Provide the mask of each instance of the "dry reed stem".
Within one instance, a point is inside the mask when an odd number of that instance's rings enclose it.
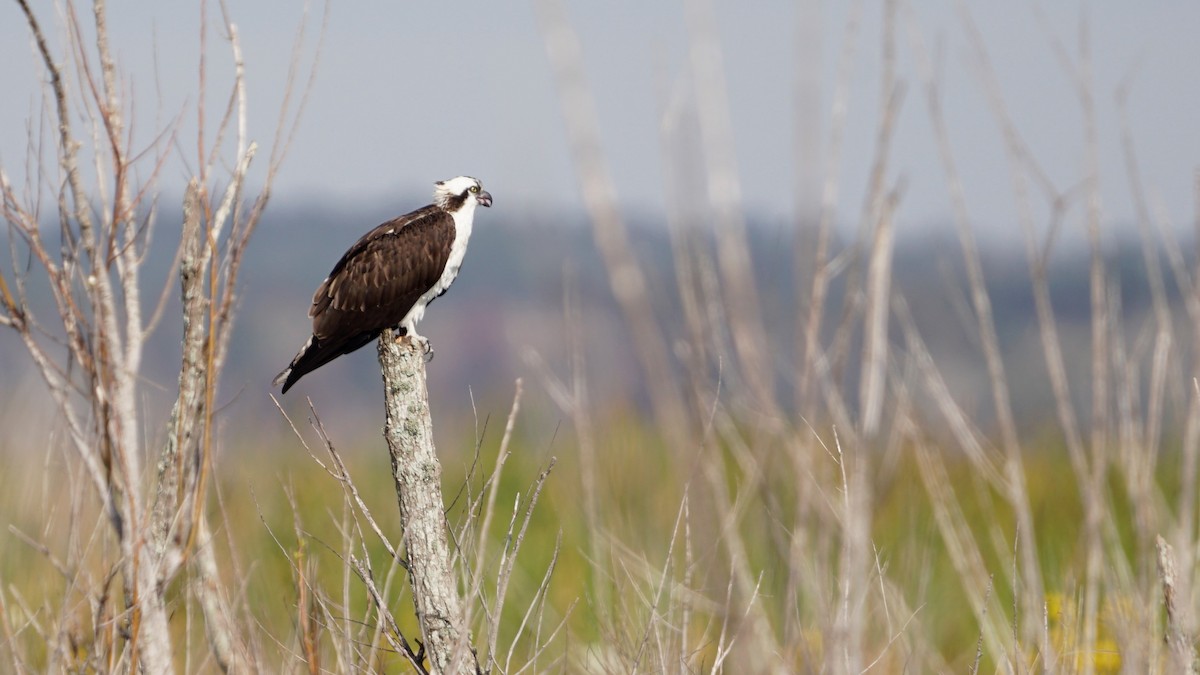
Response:
[[[857,673],[863,670],[862,660],[865,634],[865,613],[866,587],[859,587],[860,580],[869,575],[868,547],[870,536],[871,506],[866,473],[867,460],[857,452],[848,461],[835,426],[832,431],[834,440],[835,459],[840,476],[842,497],[840,514],[841,528],[841,542],[837,583],[839,591],[838,611],[831,627],[830,644],[826,659],[826,667],[832,672]],[[846,468],[847,461],[853,462],[848,473]]]
[[[1156,536],[1157,563],[1167,620],[1166,642],[1170,651],[1170,661],[1175,672],[1185,672],[1191,674],[1200,672],[1200,662],[1198,662],[1193,639],[1187,630],[1189,610],[1187,602],[1179,603],[1177,589],[1178,575],[1176,570],[1173,549],[1161,536]]]
[[[669,353],[648,294],[646,278],[633,255],[625,224],[618,210],[615,189],[603,151],[593,97],[587,83],[579,38],[573,29],[561,0],[537,0],[534,7],[558,90],[574,165],[579,176],[584,202],[593,226],[593,235],[606,267],[611,288],[625,316],[652,401],[658,426],[674,448],[689,447],[689,418],[669,367]]]
[[[540,632],[544,618],[545,606],[550,581],[559,559],[562,541],[562,532],[559,531],[552,554],[545,573],[532,601],[524,614],[506,655],[504,672],[512,672],[512,661],[519,639],[523,635],[531,619],[537,618],[537,631],[534,639],[533,654],[527,662],[518,672],[527,668],[533,668],[537,673],[537,659],[548,647],[558,633],[565,625],[566,620],[570,613],[570,608],[543,645]]]
[[[682,4],[689,41],[689,63],[700,137],[703,149],[706,192],[716,239],[716,255],[725,303],[724,307],[741,371],[749,391],[751,409],[759,411],[766,426],[781,430],[783,421],[775,392],[775,378],[747,240],[729,106],[713,0],[688,0]]]
[[[674,346],[675,356],[681,363],[694,419],[710,419],[713,402],[723,396],[730,399],[730,404],[750,414],[758,414],[753,392],[742,395],[742,386],[723,386],[727,365],[736,362],[728,333],[729,320],[718,266],[713,257],[706,225],[711,221],[710,209],[693,196],[707,192],[699,117],[693,89],[697,86],[695,78],[680,76],[664,96],[660,114],[660,152],[663,164],[667,231],[670,239],[676,291],[685,322],[687,339],[678,339]],[[705,438],[712,427],[705,425]]]
[[[527,533],[534,509],[546,481],[556,462],[556,457],[551,457],[546,467],[536,478],[531,488],[520,529],[515,534],[513,529],[521,499],[518,494],[498,569],[496,587],[496,603],[489,632],[489,648],[493,654],[497,653],[497,646],[503,605],[508,595],[508,587],[513,573],[516,560]],[[549,566],[543,578],[543,585],[535,595],[525,614],[507,654],[504,669],[507,673],[511,668],[511,661],[516,645],[515,641],[519,639],[544,590],[544,586],[548,581],[558,560],[558,550],[557,545]]]
[[[678,510],[661,571],[659,573],[659,582],[649,606],[650,614],[638,645],[631,668],[637,670],[643,654],[650,640],[652,631],[656,626],[660,615],[659,608],[662,603],[668,580],[671,575],[671,567],[673,560],[676,543],[679,538],[681,526],[684,520],[687,509],[688,496],[686,490]],[[657,650],[661,656],[663,650]]]
[[[1195,554],[1192,549],[1196,542],[1195,515],[1197,496],[1197,474],[1200,469],[1200,380],[1193,378],[1182,441],[1182,467],[1180,479],[1180,491],[1176,508],[1178,523],[1176,527],[1176,548],[1180,556],[1180,569],[1193,569],[1195,564]],[[1195,575],[1183,574],[1178,579],[1182,598],[1193,598],[1195,593]],[[1190,634],[1196,631],[1195,617],[1187,615],[1185,627]],[[1195,351],[1200,354],[1200,343]]]
[[[970,675],[977,675],[983,654],[983,647],[984,639],[982,627],[977,641],[975,657],[970,670]],[[984,598],[983,612],[986,616],[987,606],[987,602],[990,598],[993,587],[992,583],[993,579],[990,576],[987,588]]]
[[[925,87],[928,112],[945,175],[956,229],[965,265],[977,329],[991,387],[993,405],[1005,455],[1003,492],[1016,517],[1019,531],[1034,532],[1033,520],[1025,478],[1025,472],[1010,396],[1010,390],[1001,353],[990,297],[987,291],[979,250],[966,201],[965,192],[951,145],[941,102],[940,84],[935,78],[935,68],[925,48],[923,39],[910,6],[906,4],[910,38]],[[1043,602],[1043,588],[1036,544],[1030,536],[1018,552],[1021,563],[1024,593],[1019,594],[1022,612],[1032,617]],[[1027,631],[1022,636],[1025,641],[1033,639],[1036,622],[1026,622]]]
[[[13,672],[19,675],[27,672],[24,663],[21,646],[16,639],[17,634],[14,630],[12,624],[10,610],[5,598],[4,584],[0,584],[0,630],[8,647],[10,662]]]
[[[919,474],[929,496],[935,519],[953,565],[968,599],[973,614],[980,627],[980,635],[988,653],[995,654],[999,663],[1007,652],[1004,636],[1007,628],[988,613],[992,575],[988,573],[982,554],[969,527],[960,503],[954,493],[942,457],[918,439],[913,445],[918,462]]]
[[[1033,227],[1026,191],[1026,172],[1035,169],[1036,165],[1006,111],[980,36],[965,6],[960,1],[959,6],[963,21],[971,36],[992,110],[1004,134],[1019,215],[1025,230],[1036,304],[1044,349],[1063,431],[1084,504],[1084,544],[1086,550],[1082,650],[1086,654],[1093,653],[1097,635],[1102,558],[1102,526],[1108,509],[1102,490],[1108,464],[1108,402],[1110,385],[1109,342],[1109,308],[1099,228],[1100,215],[1097,148],[1096,109],[1092,92],[1090,52],[1086,25],[1081,23],[1079,67],[1075,67],[1057,40],[1052,40],[1059,58],[1077,90],[1084,124],[1086,231],[1091,253],[1090,288],[1092,339],[1092,402],[1090,435],[1091,457],[1087,457],[1071,404],[1046,276],[1047,251],[1039,255],[1035,250]],[[1062,198],[1050,188],[1054,197],[1051,203],[1054,222],[1061,216]],[[1084,673],[1091,673],[1094,666],[1091,659],[1084,659]]]
[[[1077,82],[1084,123],[1084,141],[1086,224],[1087,236],[1091,252],[1090,278],[1092,333],[1092,414],[1091,418],[1092,472],[1092,489],[1097,496],[1101,493],[1108,465],[1109,427],[1109,395],[1111,383],[1110,346],[1106,273],[1100,233],[1100,208],[1099,143],[1090,46],[1090,33],[1086,20],[1081,20],[1079,66]],[[1102,559],[1100,530],[1104,517],[1097,502],[1086,512],[1085,529],[1088,546],[1086,566],[1084,649],[1086,654],[1093,653],[1097,641]],[[1084,675],[1090,675],[1094,669],[1092,659],[1085,659]]]
[[[816,233],[820,225],[822,206],[822,188],[825,159],[822,152],[823,50],[825,41],[821,16],[822,4],[819,0],[802,0],[796,4],[794,31],[795,47],[793,54],[795,72],[792,84],[792,101],[795,112],[793,131],[794,139],[795,184],[793,205],[796,229],[792,264],[795,274],[796,298],[803,298],[804,274],[811,257],[806,244],[816,241],[806,235]],[[794,352],[796,371],[792,373],[793,382],[798,380],[801,352]],[[800,326],[796,324],[796,346],[802,347]],[[802,318],[803,313],[797,305],[796,319]]]
[[[404,654],[413,664],[420,663],[409,646],[409,640],[399,629],[387,606],[372,602],[361,622],[360,634],[355,637],[350,626],[350,575],[355,573],[365,585],[375,583],[360,519],[365,520],[373,533],[389,555],[389,565],[383,589],[368,589],[372,597],[389,598],[397,570],[410,571],[408,561],[401,557],[389,539],[385,536],[353,480],[339,452],[328,435],[313,404],[309,401],[312,425],[330,457],[332,470],[313,454],[292,424],[292,429],[315,462],[341,484],[343,495],[344,522],[340,528],[344,549],[340,556],[343,560],[342,605],[347,609],[344,614],[342,631],[346,647],[334,641],[341,662],[343,649],[360,645],[367,641],[363,634],[370,631],[366,670],[373,668],[380,648],[380,641],[386,639],[392,645],[401,644],[404,648]],[[353,553],[356,542],[362,548],[361,559]],[[372,611],[377,618],[386,611],[389,615],[376,621],[371,620]],[[291,425],[290,418],[280,410]],[[272,397],[278,409],[280,403]],[[360,565],[348,561],[360,560]]]
[[[795,398],[797,412],[804,418],[817,420],[817,407],[810,405],[812,383],[823,350],[820,345],[821,333],[826,301],[834,271],[828,259],[831,234],[836,217],[836,209],[840,186],[839,182],[851,80],[857,46],[857,37],[863,14],[864,1],[856,0],[851,6],[840,51],[830,119],[830,136],[812,266],[813,272],[807,314],[797,310],[797,318],[804,316],[804,323],[796,326],[797,335],[803,335],[802,350],[797,354],[798,372]],[[804,297],[802,289],[796,297]]]
[[[604,530],[603,513],[599,506],[596,433],[592,415],[593,406],[588,386],[584,315],[578,295],[578,286],[573,274],[564,285],[563,305],[566,322],[565,330],[568,337],[571,368],[571,407],[569,412],[575,431],[580,467],[580,477],[583,494],[583,508],[588,532],[595,534]],[[599,604],[607,604],[607,588],[600,584],[593,584],[590,590],[595,602]],[[589,542],[592,558],[598,560],[601,556],[600,537],[591,535]]]
[[[896,187],[880,205],[868,263],[864,315],[864,335],[862,351],[859,394],[860,398],[861,434],[868,444],[874,444],[878,439],[883,418],[889,346],[888,329],[894,247],[895,212],[899,201],[901,187]]]
[[[712,459],[702,463],[701,470],[709,485],[717,510],[722,520],[720,543],[727,552],[731,576],[731,588],[736,588],[739,601],[747,603],[743,620],[749,624],[739,627],[738,634],[746,636],[746,642],[751,645],[744,666],[756,672],[778,672],[782,665],[778,662],[782,653],[775,630],[761,604],[756,602],[760,581],[750,560],[747,542],[738,526],[748,504],[749,489],[740,491],[737,501],[731,500],[723,469],[724,463],[714,448],[708,450]],[[731,421],[721,421],[724,416],[718,416],[718,427],[726,427],[722,434],[729,441],[738,437]],[[757,481],[752,475],[746,482],[754,485]]]
[[[486,504],[482,510],[482,518],[478,526],[476,559],[470,573],[472,580],[470,594],[466,597],[484,599],[481,593],[486,561],[488,536],[495,511],[495,506],[502,470],[510,454],[509,448],[523,392],[523,382],[519,378],[515,383],[515,390],[512,404],[501,440],[495,465],[489,479],[483,489],[487,491]],[[495,656],[488,641],[487,646],[489,651],[484,653],[482,662],[491,665]],[[499,613],[495,612],[489,620],[493,630],[498,630],[500,619]],[[468,625],[470,625],[471,606],[468,606]],[[472,508],[468,513],[475,513]],[[467,526],[473,524],[468,520]],[[485,603],[484,610],[488,611]]]
[[[896,75],[895,24],[896,0],[888,0],[884,5],[881,40],[880,97],[881,102],[877,117],[874,151],[855,242],[843,255],[848,259],[848,270],[845,293],[846,300],[827,354],[834,380],[842,381],[850,356],[853,334],[860,320],[865,321],[864,294],[865,275],[860,274],[863,264],[862,248],[867,245],[875,246],[889,196],[887,171],[889,167],[896,121],[904,98],[905,88]],[[870,388],[872,384],[863,380],[859,386]]]

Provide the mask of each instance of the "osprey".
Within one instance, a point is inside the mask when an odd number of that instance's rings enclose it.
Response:
[[[308,314],[312,319],[313,333],[288,367],[272,381],[286,393],[301,377],[340,356],[355,351],[377,338],[385,328],[398,327],[401,333],[421,343],[431,353],[427,340],[415,332],[428,304],[447,291],[458,274],[472,230],[476,206],[491,207],[492,199],[476,178],[461,176],[435,184],[434,203],[380,225],[363,236],[344,254],[314,294]]]

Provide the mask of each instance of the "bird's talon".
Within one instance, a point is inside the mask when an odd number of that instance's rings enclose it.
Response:
[[[416,345],[420,348],[423,354],[425,362],[428,363],[432,360],[434,354],[434,350],[429,339],[423,336],[416,336],[415,341]]]
[[[421,350],[426,364],[432,360],[434,351],[428,338],[411,332],[408,337],[414,346]]]

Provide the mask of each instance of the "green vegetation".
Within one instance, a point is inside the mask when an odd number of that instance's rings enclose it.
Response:
[[[689,594],[694,604],[695,666],[711,663],[716,645],[700,638],[708,622],[718,621],[727,576],[718,560],[723,527],[713,518],[698,516],[708,508],[701,485],[685,481],[695,457],[674,457],[656,448],[636,417],[609,420],[596,448],[604,459],[599,477],[601,531],[590,527],[579,498],[583,489],[576,447],[560,437],[551,448],[517,434],[499,491],[498,504],[512,504],[553,454],[559,458],[538,505],[513,578],[512,596],[527,599],[535,593],[561,535],[560,553],[549,585],[546,621],[556,621],[569,611],[567,646],[578,649],[607,642],[615,619],[648,621],[649,592],[656,586],[685,490],[689,495],[693,571],[685,589],[682,570],[672,570],[672,593]],[[344,551],[347,512],[337,483],[299,447],[223,449],[214,473],[219,500],[213,507],[223,559],[239,573],[237,582],[267,652],[285,662],[296,638],[301,579],[338,608],[337,621],[372,621],[363,585],[345,579]],[[970,669],[980,628],[970,617],[969,602],[937,526],[916,462],[909,449],[901,449],[891,464],[874,477],[871,540],[886,583],[914,616],[905,633],[919,632],[953,672]],[[724,461],[733,498],[749,494],[734,528],[762,577],[758,600],[775,630],[796,622],[806,642],[792,657],[797,666],[821,670],[821,636],[827,629],[826,598],[799,598],[796,617],[785,616],[788,568],[772,538],[788,535],[797,486],[781,474],[747,476],[727,454],[703,461]],[[1061,447],[1027,447],[1026,473],[1054,646],[1060,653],[1072,651],[1071,623],[1078,621],[1080,571],[1083,563],[1080,499],[1069,478],[1072,469]],[[13,530],[31,535],[51,550],[93,543],[94,508],[86,504],[72,517],[54,510],[73,503],[66,483],[47,479],[63,467],[7,457],[0,473],[26,489],[0,492],[0,512],[10,514]],[[63,602],[73,586],[38,547],[10,541],[0,552],[0,570],[10,627],[49,621],[60,606],[72,610],[82,651],[94,626],[82,599]],[[981,483],[968,461],[945,455],[946,473],[973,536],[980,542],[987,570],[995,578],[993,607],[1006,612],[1002,623],[1012,623],[1013,519],[995,490]],[[381,439],[364,438],[344,453],[350,471],[385,532],[398,530],[395,496]],[[1098,672],[1117,672],[1121,660],[1114,639],[1127,619],[1121,608],[1137,598],[1118,586],[1105,592],[1095,664]],[[479,469],[469,479],[471,438],[461,438],[446,455],[444,481],[449,495],[468,482],[448,513],[452,522],[464,522],[466,495],[480,491]],[[1113,524],[1120,533],[1128,566],[1139,560],[1130,504],[1115,477],[1110,483]],[[416,632],[403,583],[393,583],[389,600],[403,629]],[[888,653],[888,622],[872,621],[864,653]],[[1174,500],[1179,466],[1164,462],[1155,478],[1165,500]],[[509,602],[500,643],[509,644],[527,606]],[[390,568],[387,553],[377,540],[365,541],[377,571]],[[333,648],[338,626],[317,626],[323,653]],[[175,629],[202,637],[200,622],[176,614]],[[480,466],[495,462],[496,437],[482,439]],[[379,657],[389,672],[407,672],[402,659],[385,651]],[[94,566],[69,572],[101,579],[108,570]],[[891,626],[897,630],[910,618],[894,605]],[[518,640],[517,662],[531,656],[529,639]],[[497,521],[490,536],[500,545],[505,524]],[[995,669],[995,655],[984,654],[982,673]],[[26,650],[38,644],[29,628],[22,632]],[[612,556],[610,560],[590,560],[596,547]],[[837,551],[813,551],[834,565]],[[644,627],[634,623],[622,626],[634,635]],[[821,561],[806,560],[806,569],[819,570]],[[874,571],[864,586],[881,584]],[[827,469],[836,470],[835,458],[826,455]],[[838,499],[836,485],[825,497]]]

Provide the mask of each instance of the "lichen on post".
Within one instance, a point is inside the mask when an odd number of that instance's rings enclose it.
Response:
[[[426,382],[425,354],[420,346],[388,329],[384,331],[378,340],[378,352],[384,384],[386,416],[384,432],[388,447],[399,503],[404,544],[414,604],[431,673],[476,673],[475,659],[462,625],[464,616],[455,578],[451,569],[441,486],[441,468],[435,449]]]

